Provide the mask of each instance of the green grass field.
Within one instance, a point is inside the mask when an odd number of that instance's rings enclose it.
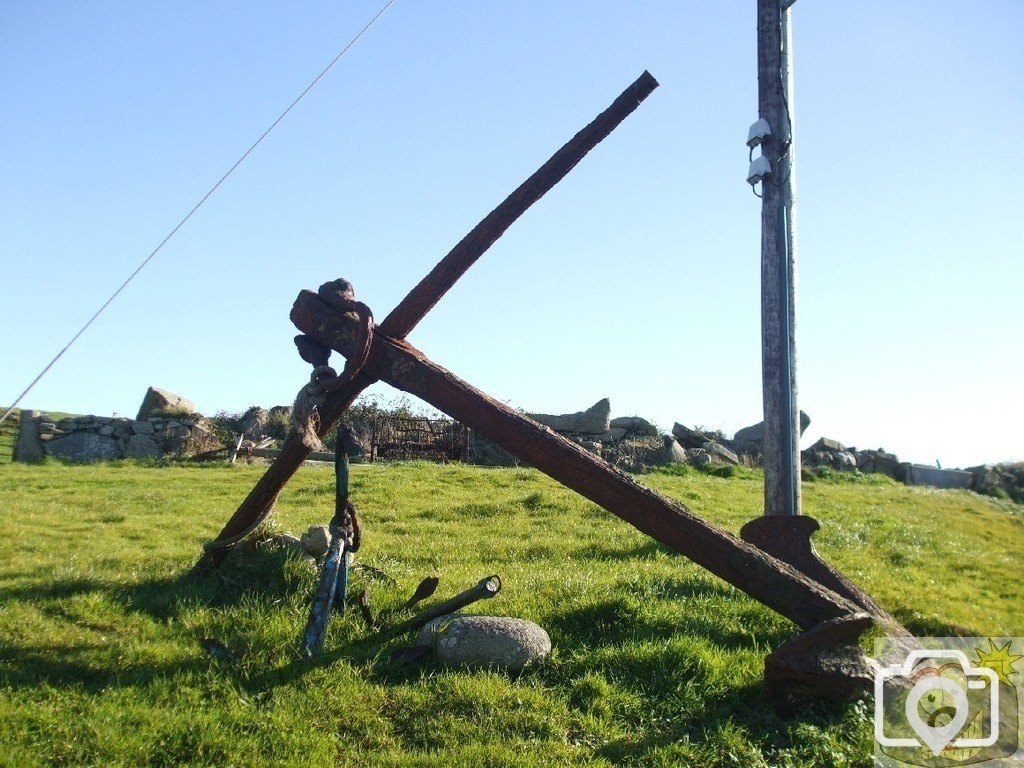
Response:
[[[838,708],[815,706],[785,718],[771,711],[761,685],[762,657],[795,633],[792,624],[535,471],[412,464],[354,466],[352,490],[366,529],[358,560],[388,572],[398,583],[396,588],[355,573],[353,591],[370,585],[376,609],[396,608],[426,574],[442,577],[437,597],[447,596],[493,572],[502,575],[506,587],[480,611],[529,618],[548,629],[555,647],[551,659],[518,677],[420,668],[388,661],[387,653],[401,643],[374,644],[355,610],[332,623],[321,659],[301,662],[296,652],[316,574],[279,552],[254,547],[235,554],[216,575],[195,581],[184,577],[204,539],[213,537],[262,471],[255,466],[151,467],[129,464],[73,466],[0,467],[0,766],[612,766],[868,766],[871,762],[869,711],[865,701]],[[910,488],[873,476],[853,482],[827,479],[805,484],[805,511],[822,521],[817,547],[912,629],[923,634],[1024,635],[1023,533],[1021,507],[971,494]],[[730,479],[688,471],[647,475],[643,480],[733,531],[760,511],[761,475],[746,469]],[[295,533],[329,518],[333,505],[331,468],[303,468],[279,499],[275,525]],[[198,643],[206,637],[220,639],[239,657],[231,663],[213,660]]]

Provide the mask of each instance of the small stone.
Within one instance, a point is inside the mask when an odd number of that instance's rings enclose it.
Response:
[[[98,430],[98,434],[102,436],[110,436],[114,434],[114,427],[108,424],[101,426]]]
[[[420,631],[416,644],[432,648],[435,661],[443,666],[473,669],[499,669],[514,673],[520,672],[527,664],[543,660],[551,652],[551,642],[548,633],[536,623],[524,619],[509,617],[469,615],[447,615],[431,621]]]
[[[307,553],[315,557],[322,557],[327,551],[331,540],[331,536],[327,525],[313,525],[304,532],[301,537],[301,542]]]
[[[152,435],[156,431],[152,422],[142,420],[144,421],[134,421],[131,423],[131,427],[135,434],[146,435]]]

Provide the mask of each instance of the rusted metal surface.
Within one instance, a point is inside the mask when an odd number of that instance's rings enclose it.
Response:
[[[434,362],[406,342],[391,340],[378,330],[374,332],[367,369],[383,381],[420,398],[487,437],[505,449],[628,522],[650,536],[691,559],[805,629],[860,610],[859,606],[820,584],[794,568],[699,517],[677,501],[663,497],[572,442],[484,394]],[[315,293],[302,291],[293,306],[290,318],[300,331],[346,356],[352,352],[359,338],[353,317],[333,310]]]
[[[605,138],[659,86],[651,73],[646,71],[632,84],[603,112],[568,142],[462,239],[398,305],[380,325],[383,332],[393,338],[405,338],[430,310],[457,281],[524,212],[552,188],[574,168],[588,152]]]
[[[498,575],[493,575],[482,579],[476,584],[453,597],[427,609],[405,621],[382,631],[384,636],[397,636],[421,628],[434,619],[457,611],[483,599],[491,599],[499,593],[503,583]]]
[[[897,622],[862,589],[818,556],[810,539],[820,526],[816,519],[803,515],[782,516],[776,515],[756,518],[743,526],[740,531],[741,538],[771,555],[792,565],[806,575],[837,593],[851,600],[872,616],[884,620],[886,624],[895,626]]]
[[[392,338],[403,339],[455,283],[524,212],[552,188],[639,105],[659,84],[646,70],[610,106],[568,142],[460,241],[384,320],[380,325]],[[286,437],[280,456],[260,479],[217,536],[217,540],[226,540],[244,531],[271,508],[281,490],[309,454],[311,448],[293,431]],[[335,391],[329,393],[324,404],[320,407],[317,434],[322,438],[326,436],[363,390],[376,380],[364,372],[360,372]],[[193,568],[193,573],[200,573],[219,565],[230,552],[229,548],[207,550]],[[322,358],[323,348],[304,340],[297,342],[301,356],[314,364]],[[374,370],[373,349],[363,361],[367,369]],[[353,319],[361,322],[361,318],[353,312]]]

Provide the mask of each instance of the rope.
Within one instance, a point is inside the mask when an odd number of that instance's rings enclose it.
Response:
[[[371,310],[363,303],[336,295],[331,297],[331,306],[340,311],[357,313],[359,322],[358,339],[355,351],[350,355],[341,374],[337,376],[330,366],[319,366],[313,369],[310,382],[300,390],[293,405],[291,417],[292,427],[307,448],[314,450],[323,447],[319,437],[323,426],[320,417],[320,410],[328,395],[349,383],[361,372],[369,356],[373,332],[373,318]]]
[[[378,20],[397,0],[389,0],[368,23],[367,23],[291,103],[206,193],[126,279],[111,295],[21,393],[0,418],[0,424],[15,410],[21,401],[48,372],[77,340],[177,233],[181,228],[233,173],[291,111],[319,82],[349,50]]]

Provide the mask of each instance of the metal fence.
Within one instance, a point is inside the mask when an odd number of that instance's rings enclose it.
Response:
[[[369,460],[412,460],[416,459],[442,462],[453,461],[465,461],[468,453],[468,429],[461,423],[449,420],[414,417],[378,416],[374,419]]]

